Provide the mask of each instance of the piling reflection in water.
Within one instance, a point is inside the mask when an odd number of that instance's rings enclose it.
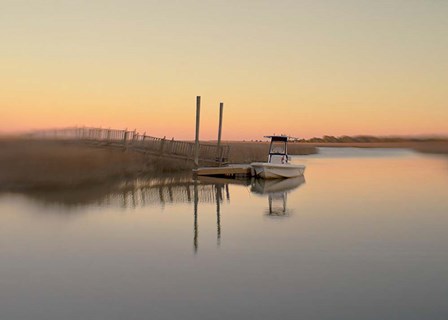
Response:
[[[395,319],[443,319],[448,310],[444,297],[448,289],[446,278],[448,232],[447,198],[448,180],[445,158],[410,154],[385,150],[346,150],[343,158],[332,157],[323,150],[322,155],[303,159],[308,168],[305,185],[286,193],[285,211],[293,210],[292,214],[279,217],[265,214],[269,209],[269,191],[285,192],[277,184],[290,182],[254,180],[244,187],[223,180],[197,181],[196,236],[198,255],[194,256],[194,181],[190,178],[157,178],[97,187],[43,194],[39,200],[11,193],[0,195],[2,264],[0,276],[3,290],[1,309],[5,319],[33,318],[56,319],[94,318],[99,314],[110,320],[130,317],[153,319],[204,318],[229,319],[268,319],[283,318],[345,319]],[[116,195],[111,207],[95,205],[111,193]],[[271,210],[283,206],[283,201],[272,198]],[[119,200],[124,194],[130,208],[121,209]],[[145,196],[146,206],[132,209]],[[216,239],[220,233],[221,247],[217,248]],[[358,153],[376,155],[356,157]],[[276,189],[266,187],[275,182]],[[190,187],[180,187],[185,181]],[[180,205],[174,201],[187,201]]]
[[[169,204],[193,203],[193,243],[194,251],[197,252],[199,244],[199,219],[200,203],[215,204],[216,208],[216,241],[219,246],[222,237],[221,214],[221,205],[230,202],[229,184],[250,187],[251,192],[268,199],[267,215],[272,217],[279,216],[288,216],[291,212],[287,207],[287,194],[305,182],[303,177],[278,180],[265,180],[259,179],[245,180],[204,177],[193,179],[189,176],[175,176],[173,177],[145,178],[123,181],[110,182],[104,185],[100,185],[73,189],[36,191],[26,193],[27,197],[47,206],[55,205],[70,208],[91,205],[120,207],[124,209],[151,206],[159,206],[163,208]],[[65,213],[71,210],[64,210]]]
[[[247,186],[250,185],[250,180],[242,180],[228,179],[208,177],[204,176],[194,180],[194,195],[195,193],[194,202],[194,248],[195,254],[198,250],[198,236],[199,232],[198,221],[198,205],[200,201],[199,198],[198,186],[206,186],[211,187],[211,190],[214,195],[214,202],[216,205],[216,212],[217,244],[220,245],[221,239],[221,205],[223,202],[225,192],[227,202],[230,202],[230,197],[229,184],[235,184]]]
[[[120,193],[115,194],[111,193],[105,200],[107,205],[119,205],[125,208],[141,206],[158,205],[164,208],[167,204],[188,203],[213,203],[217,201],[216,192],[223,186],[211,184],[204,184],[190,179],[185,181],[158,181],[158,183],[151,183],[149,186],[146,182],[136,186],[129,185]]]
[[[155,206],[165,207],[167,205],[172,204],[191,203],[195,201],[203,203],[215,203],[216,199],[216,188],[226,190],[219,193],[225,194],[227,199],[230,199],[229,190],[225,183],[218,183],[195,181],[189,176],[176,176],[172,177],[143,178],[128,180],[108,181],[106,184],[54,190],[35,190],[22,192],[27,198],[45,206],[51,206],[56,205],[67,209],[91,205],[119,207],[126,209],[130,209],[138,207]],[[223,195],[218,197],[223,201]]]
[[[120,207],[124,209],[133,209],[138,207],[159,206],[163,208],[168,205],[173,205],[185,203],[192,203],[194,212],[193,223],[194,234],[193,239],[194,252],[197,252],[199,231],[198,216],[200,203],[216,205],[216,232],[217,244],[220,244],[222,231],[221,224],[221,207],[224,201],[230,202],[229,183],[238,184],[248,186],[250,181],[206,178],[199,180],[192,179],[191,175],[183,176],[141,178],[130,180],[109,181],[107,184],[55,190],[34,190],[23,193],[27,198],[39,204],[46,206],[56,206],[68,209],[92,205],[102,207],[106,206],[113,207]],[[78,210],[62,210],[65,214],[79,212]]]

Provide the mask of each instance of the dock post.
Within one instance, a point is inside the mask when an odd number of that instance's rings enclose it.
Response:
[[[194,184],[193,188],[194,192],[194,237],[193,241],[194,251],[195,255],[196,254],[198,250],[198,205],[199,201],[198,188],[198,184],[197,180],[194,180]]]
[[[215,194],[217,219],[217,245],[219,246],[221,242],[221,215],[220,204],[222,197],[221,191],[222,185],[215,184]]]
[[[160,152],[160,155],[163,155],[165,146],[166,138],[166,137],[165,135],[163,139],[161,139],[159,154]]]
[[[128,140],[128,134],[127,127],[124,131],[124,141],[123,139],[124,148],[125,152],[127,150]]]
[[[221,166],[222,162],[222,158],[221,141],[222,127],[223,109],[223,104],[224,103],[220,102],[219,119],[218,139],[217,144],[218,154],[218,158],[219,166]]]
[[[198,96],[196,98],[196,122],[195,141],[194,161],[195,166],[198,167],[199,165],[199,138],[200,118],[200,108],[201,98],[202,97]]]

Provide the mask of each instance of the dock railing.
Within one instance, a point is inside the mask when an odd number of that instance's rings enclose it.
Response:
[[[71,127],[68,128],[34,131],[28,134],[27,137],[37,139],[60,140],[86,143],[112,147],[118,147],[144,153],[165,157],[184,159],[194,161],[195,142],[182,141],[171,139],[154,137],[139,133],[135,130],[125,130],[105,128],[85,127]],[[226,145],[219,146],[216,144],[200,142],[199,147],[199,160],[204,163],[213,164],[221,164],[227,162],[230,152],[230,146]]]

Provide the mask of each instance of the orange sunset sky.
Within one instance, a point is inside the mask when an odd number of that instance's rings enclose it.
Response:
[[[448,135],[448,1],[437,0],[377,1],[350,0],[332,1],[159,1],[141,0],[39,1],[1,0],[0,5],[0,115],[2,132],[20,131],[41,128],[81,125],[136,129],[151,135],[190,139],[194,137],[195,103],[197,94],[202,96],[201,139],[216,139],[219,102],[225,103],[223,139],[257,139],[267,134],[283,133],[299,137],[366,134],[379,135]]]

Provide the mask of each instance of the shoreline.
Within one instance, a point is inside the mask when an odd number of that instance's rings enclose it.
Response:
[[[342,148],[346,147],[359,148],[395,148],[408,149],[416,151],[421,153],[436,154],[444,154],[448,155],[448,141],[424,141],[420,142],[410,141],[405,141],[401,142],[361,142],[357,143],[352,142],[342,143],[298,143],[301,144],[313,146],[317,148],[321,147]]]
[[[88,185],[106,183],[118,179],[129,179],[191,172],[193,165],[191,161],[162,158],[116,148],[109,148],[102,146],[95,146],[78,143],[69,143],[61,141],[33,140],[6,138],[0,138],[0,191],[8,191],[64,188],[77,188]],[[448,140],[439,142],[401,142],[379,143],[290,143],[288,147],[290,155],[302,155],[317,154],[319,147],[326,147],[341,148],[345,147],[364,148],[404,148],[423,153],[448,155]],[[227,162],[242,164],[266,160],[269,147],[269,142],[230,142],[231,154]]]
[[[0,190],[4,191],[15,190],[38,189],[71,188],[80,187],[85,185],[105,183],[118,179],[127,179],[160,174],[177,173],[193,167],[182,160],[160,158],[131,151],[125,151],[121,149],[73,143],[65,143],[61,141],[56,141],[13,139],[0,139]]]

